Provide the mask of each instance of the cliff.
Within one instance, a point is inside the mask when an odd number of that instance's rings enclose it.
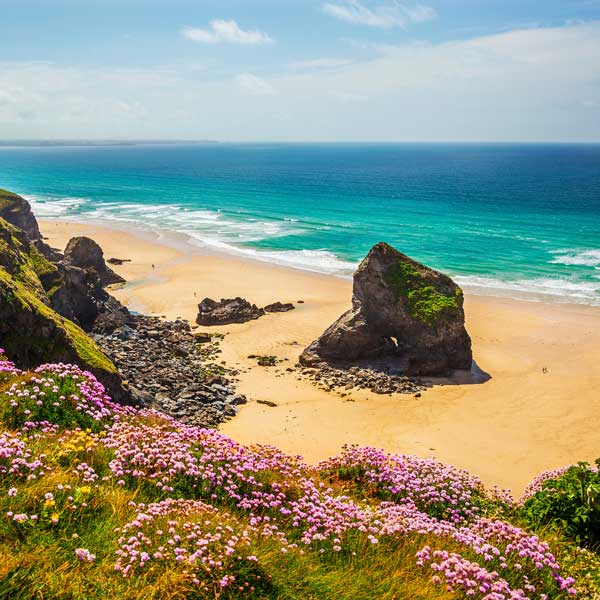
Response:
[[[46,258],[39,246],[41,239],[38,226],[26,200],[17,195],[2,191],[0,195],[0,213],[10,218],[12,223],[0,216],[0,337],[4,346],[20,367],[27,368],[46,362],[74,362],[95,374],[106,386],[117,401],[127,401],[129,396],[114,365],[99,349],[80,326],[57,312],[53,306],[53,300],[63,298],[69,294],[69,271],[62,265]],[[88,287],[84,283],[83,294],[85,303],[95,305],[95,300],[86,295]],[[66,303],[69,309],[73,303]]]

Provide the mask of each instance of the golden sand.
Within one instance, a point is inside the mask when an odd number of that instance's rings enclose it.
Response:
[[[68,222],[45,221],[40,224],[51,245],[62,249],[73,235],[89,235],[103,247],[106,257],[130,258],[131,262],[113,268],[130,282],[113,294],[133,309],[174,318],[180,316],[194,321],[200,299],[241,296],[260,305],[276,301],[303,301],[293,312],[267,315],[250,323],[213,328],[227,334],[221,347],[227,365],[242,369],[238,391],[247,395],[250,401],[237,416],[220,428],[226,434],[243,443],[267,443],[315,461],[331,456],[347,443],[376,446],[395,452],[432,456],[479,474],[486,483],[511,487],[518,495],[529,480],[543,470],[600,457],[600,310],[583,306],[536,303],[466,295],[467,328],[472,336],[475,361],[492,378],[484,384],[435,386],[418,398],[408,395],[381,396],[366,392],[352,392],[350,400],[324,391],[284,370],[295,363],[301,350],[349,307],[352,282],[235,258],[192,253],[123,231]],[[273,355],[286,360],[277,367],[259,367],[247,355]],[[256,403],[257,399],[274,401],[276,408]]]

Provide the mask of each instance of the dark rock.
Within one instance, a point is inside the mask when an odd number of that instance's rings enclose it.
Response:
[[[176,417],[189,424],[204,427],[215,426],[235,414],[234,405],[241,404],[246,398],[236,395],[232,381],[235,372],[214,363],[213,358],[218,352],[219,338],[200,345],[185,320],[168,321],[160,318],[141,315],[130,315],[130,321],[114,330],[95,333],[93,337],[102,350],[111,358],[130,385],[134,398],[145,406],[149,406]]]
[[[194,340],[198,343],[202,344],[206,343],[210,343],[212,340],[212,336],[210,333],[197,331],[193,333]]]
[[[126,281],[108,267],[107,267],[101,247],[93,240],[87,237],[75,237],[69,241],[65,250],[64,257],[65,264],[87,270],[93,269],[97,274],[103,286],[118,283],[123,283]]]
[[[427,385],[419,380],[405,376],[376,369],[353,367],[349,368],[336,367],[323,363],[319,369],[303,368],[300,374],[311,379],[318,386],[327,391],[344,391],[339,395],[344,396],[351,390],[358,389],[368,390],[380,394],[410,394],[426,389]]]
[[[279,312],[287,312],[296,308],[292,303],[281,303],[279,301],[268,305],[264,307],[264,311],[268,313]]]
[[[196,322],[202,326],[221,325],[235,323],[241,323],[256,319],[265,314],[264,310],[239,297],[232,299],[221,299],[220,303],[206,297],[198,306],[199,312]]]
[[[465,328],[462,290],[448,277],[417,262],[383,242],[373,247],[354,274],[352,307],[324,332],[322,336],[305,349],[300,359],[301,364],[309,366],[323,362],[349,364],[372,360],[403,367],[408,374],[446,375],[451,369],[470,369],[472,361],[471,340]]]
[[[55,288],[50,296],[50,302],[53,309],[63,316],[77,323],[86,331],[94,330],[101,332],[111,331],[131,321],[129,311],[118,301],[104,290],[98,275],[94,269],[85,269],[59,263],[57,266],[60,277],[60,283]]]
[[[256,401],[258,404],[262,404],[271,407],[277,407],[278,405],[274,402],[260,399]]]
[[[269,355],[261,356],[256,355],[254,356],[250,355],[249,358],[256,358],[258,366],[268,367],[276,365],[279,361],[276,356]]]
[[[116,265],[118,266],[123,264],[126,262],[131,262],[131,259],[120,259],[112,257],[106,260],[110,264]]]

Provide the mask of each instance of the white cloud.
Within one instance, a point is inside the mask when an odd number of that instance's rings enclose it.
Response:
[[[370,58],[331,68],[292,70],[285,63],[279,76],[243,72],[237,77],[212,70],[192,73],[187,67],[118,69],[76,68],[47,63],[0,62],[0,138],[32,137],[65,138],[182,138],[238,140],[391,140],[600,141],[600,21],[560,27],[522,29],[438,44],[412,43],[389,47]]]
[[[277,92],[275,88],[268,82],[250,73],[244,73],[236,76],[236,81],[241,90],[251,95],[262,96],[275,95]]]
[[[305,70],[328,69],[343,67],[353,63],[353,61],[348,59],[334,58],[320,58],[316,59],[304,60],[291,62],[290,67],[297,70]]]
[[[382,28],[405,27],[411,23],[420,23],[434,19],[437,15],[435,9],[429,6],[418,4],[412,6],[396,2],[376,6],[371,9],[364,5],[358,0],[348,0],[343,4],[323,3],[322,8],[324,12],[340,20],[352,23]]]
[[[184,28],[181,33],[185,37],[195,42],[212,44],[219,43],[226,43],[247,44],[256,45],[273,43],[273,39],[268,35],[262,32],[255,30],[242,30],[235,20],[223,20],[219,19],[210,21],[210,29],[205,29],[189,27]]]

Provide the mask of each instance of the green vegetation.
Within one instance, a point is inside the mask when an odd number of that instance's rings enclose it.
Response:
[[[411,264],[400,257],[388,270],[384,276],[386,283],[391,286],[397,298],[406,298],[409,313],[412,317],[418,319],[432,327],[441,319],[458,311],[462,297],[462,292],[458,289],[456,294],[446,295],[436,290],[418,270]]]
[[[594,467],[584,462],[570,467],[562,474],[556,474],[539,484],[539,490],[526,500],[521,511],[521,516],[531,527],[538,528],[551,527],[561,532],[564,536],[580,545],[595,549],[600,549],[600,474],[598,470],[600,463],[600,458]]]

